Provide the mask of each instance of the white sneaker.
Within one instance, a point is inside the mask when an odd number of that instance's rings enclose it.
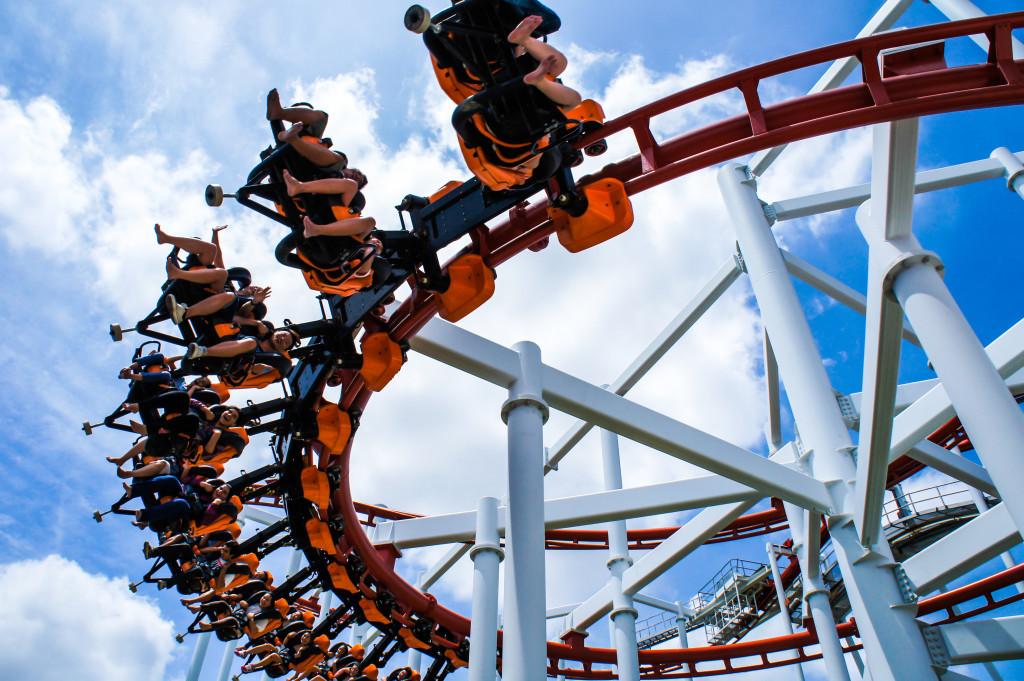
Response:
[[[202,357],[207,354],[207,348],[196,343],[190,343],[186,352],[185,358],[190,360]]]
[[[183,304],[178,304],[173,294],[169,294],[166,299],[166,306],[175,324],[181,324],[185,318],[188,307]]]

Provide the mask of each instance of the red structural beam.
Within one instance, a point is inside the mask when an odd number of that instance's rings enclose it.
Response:
[[[622,180],[630,194],[636,194],[692,172],[771,147],[834,132],[903,118],[979,108],[1024,103],[1024,61],[1012,60],[1011,30],[1024,26],[1024,11],[881,34],[814,50],[746,69],[691,88],[615,119],[579,142],[580,146],[628,130],[632,132],[640,152],[579,181],[580,186],[608,176]],[[639,652],[645,678],[676,678],[754,670],[807,659],[802,648],[817,642],[812,631],[787,637],[704,648]],[[403,610],[429,619],[461,636],[469,635],[469,621],[405,582],[358,528],[360,520],[349,489],[350,442],[343,454],[320,463],[341,469],[342,484],[332,501],[333,512],[341,514],[346,524],[345,540],[357,551],[376,581],[394,595]],[[992,46],[986,63],[883,78],[877,66],[878,53],[887,49],[975,34],[986,34]],[[515,207],[506,220],[492,228],[481,226],[473,235],[471,250],[483,254],[488,265],[495,267],[528,248],[540,245],[554,230],[544,203]],[[763,79],[853,56],[862,62],[862,82],[768,106],[761,105],[756,88]],[[731,90],[739,90],[747,112],[658,144],[649,128],[652,117]],[[615,664],[615,650],[548,643],[549,673],[575,678],[612,678],[610,672],[592,670],[592,664]],[[417,290],[391,315],[387,330],[395,340],[411,338],[437,311],[432,294]],[[343,409],[364,408],[371,394],[358,376],[347,386],[339,403]],[[681,666],[718,661],[721,668],[695,671]],[[558,660],[581,661],[582,669],[557,670]],[[791,661],[771,661],[767,655],[798,650]],[[856,634],[854,622],[839,625],[841,638]],[[746,656],[759,658],[752,666],[738,667],[732,661]]]

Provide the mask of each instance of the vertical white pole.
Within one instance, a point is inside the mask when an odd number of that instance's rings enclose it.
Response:
[[[783,582],[777,559],[774,545],[768,541],[766,548],[774,583],[784,631],[788,636],[793,634],[791,614],[786,601],[786,591]],[[795,676],[801,681],[805,679],[801,664],[790,665],[795,668]]]
[[[201,672],[208,649],[212,632],[204,632],[197,635],[196,643],[186,676],[186,681],[197,681]]]
[[[330,612],[333,598],[333,591],[328,590],[321,595],[320,602],[320,612],[316,623],[322,622]]]
[[[829,514],[830,529],[836,553],[875,681],[935,681],[930,656],[914,616],[916,605],[908,604],[892,569],[893,559],[886,546],[863,549],[853,519],[855,500],[853,485],[857,473],[851,454],[854,447],[793,284],[747,169],[733,162],[720,169],[718,179],[765,326],[768,331],[805,452],[815,478],[828,482],[834,506]],[[840,669],[828,670],[836,678],[848,677],[845,660]]]
[[[612,609],[609,622],[611,639],[617,654],[618,680],[623,681],[639,681],[639,665],[635,623],[637,615],[631,596],[622,592],[622,574],[633,564],[629,554],[626,521],[620,520],[607,523],[609,546],[609,558],[607,562],[612,588]],[[622,490],[622,476],[617,434],[602,429],[601,434],[603,468],[606,490]]]
[[[232,666],[236,656],[234,655],[235,647],[234,642],[230,641],[225,643],[225,647],[217,679],[220,681],[228,681]]]
[[[520,357],[520,375],[509,388],[509,396],[502,408],[502,416],[508,427],[508,502],[506,514],[506,552],[503,645],[503,678],[507,681],[533,681],[546,677],[546,620],[543,427],[550,412],[542,396],[542,369],[540,348],[532,342],[522,342],[514,346]]]
[[[471,624],[471,641],[468,676],[470,681],[495,681],[497,649],[499,565],[505,554],[500,546],[497,528],[497,515],[498,501],[495,497],[485,496],[479,500],[478,506],[475,543],[469,554],[474,565],[473,594]]]
[[[979,457],[995,483],[1018,529],[1024,530],[1024,499],[1016,492],[1024,487],[1024,472],[1014,454],[1020,442],[1024,441],[1024,416],[937,271],[942,265],[935,255],[922,250],[913,234],[886,240],[872,215],[871,202],[866,202],[857,211],[856,219],[874,255],[894,263],[886,279],[891,292],[901,304],[944,388],[977,450]]]

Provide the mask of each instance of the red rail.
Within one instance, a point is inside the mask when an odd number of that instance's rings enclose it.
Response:
[[[580,141],[579,146],[627,130],[632,132],[640,152],[579,181],[583,185],[606,176],[622,180],[632,195],[690,173],[758,150],[834,132],[897,119],[969,109],[1024,103],[1024,61],[1012,60],[1011,30],[1024,26],[1024,11],[872,36],[806,52],[733,73],[673,95],[614,120]],[[812,659],[803,648],[817,642],[813,632],[774,639],[688,650],[640,651],[640,663],[644,678],[681,678],[761,669]],[[404,581],[357,527],[360,521],[349,488],[350,444],[343,454],[320,465],[340,467],[342,484],[331,506],[345,518],[346,541],[359,553],[376,582],[393,594],[405,613],[416,613],[461,636],[469,635],[469,620],[445,608]],[[883,78],[876,63],[881,50],[975,34],[986,34],[992,46],[986,63]],[[490,229],[483,225],[474,232],[471,249],[482,254],[492,268],[547,238],[554,231],[543,203],[516,207],[505,221]],[[856,57],[862,62],[862,82],[769,106],[762,106],[756,89],[763,79],[848,57]],[[747,112],[696,130],[658,144],[650,130],[651,118],[729,90],[740,90]],[[593,664],[611,665],[616,662],[614,650],[548,643],[549,673],[575,678],[612,679],[611,671],[593,670]],[[432,294],[416,290],[392,315],[387,330],[395,340],[411,338],[437,311]],[[358,377],[345,388],[340,404],[344,409],[365,407],[371,394]],[[841,638],[856,634],[854,622],[839,625]],[[557,670],[559,660],[583,663],[579,669]],[[794,650],[794,658],[774,661],[768,655]],[[752,657],[758,661],[745,665],[740,659]]]

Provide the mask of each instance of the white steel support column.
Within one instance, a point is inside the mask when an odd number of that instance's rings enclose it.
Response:
[[[688,636],[686,628],[690,620],[690,616],[687,614],[685,605],[680,601],[676,601],[676,615],[675,619],[678,639],[678,648],[689,648],[688,640]],[[685,663],[685,669],[691,673],[693,669],[691,664]]]
[[[1013,191],[1024,199],[1024,165],[1010,150],[1005,147],[1001,147],[994,150],[991,154],[991,158],[998,160],[1004,166],[1007,179],[1007,186],[1009,190]]]
[[[233,663],[236,658],[235,654],[235,643],[229,640],[225,645],[220,667],[219,672],[217,677],[218,681],[228,681]]]
[[[917,151],[918,119],[912,118],[873,126],[872,195],[873,216],[868,271],[861,415],[856,484],[856,523],[863,546],[871,546],[881,537],[881,519],[891,443],[903,325],[903,311],[888,289],[893,262],[891,250],[878,245],[879,239],[886,242],[911,236]]]
[[[792,625],[791,614],[787,603],[785,586],[783,582],[777,559],[775,546],[772,542],[768,542],[766,548],[772,573],[773,581],[775,588],[784,630],[787,635],[794,634]],[[804,677],[802,666],[798,663],[796,666],[796,676],[802,681]]]
[[[494,497],[484,496],[478,502],[476,537],[474,545],[470,552],[474,567],[473,594],[471,624],[469,670],[469,681],[494,681],[496,673],[498,616],[498,595],[499,567],[505,553],[500,546],[497,525],[498,500]]]
[[[968,432],[981,460],[992,479],[1018,529],[1024,529],[1024,499],[1018,493],[1024,486],[1024,471],[1014,457],[1024,438],[1024,416],[974,332],[943,282],[936,268],[942,265],[935,255],[922,250],[914,235],[893,239],[882,239],[871,213],[871,204],[864,204],[857,212],[857,220],[872,250],[892,263],[887,279],[892,292],[900,302],[961,421]]]
[[[952,21],[988,16],[970,0],[929,0],[932,5]],[[1014,37],[1012,41],[1014,59],[1024,59],[1024,44]],[[989,41],[986,36],[978,34],[969,36],[971,40],[981,47],[987,53],[989,49]]]
[[[829,601],[828,590],[823,581],[820,571],[820,521],[817,515],[811,516],[813,522],[809,521],[810,513],[791,504],[783,503],[794,544],[793,549],[800,565],[806,611],[814,623],[823,658],[830,681],[851,681],[836,629],[836,624]]]
[[[637,613],[631,596],[622,591],[623,574],[634,563],[629,555],[626,520],[616,520],[607,524],[609,547],[609,557],[607,562],[612,590],[612,608],[609,622],[611,639],[617,654],[617,668],[619,681],[639,681],[639,666],[636,633],[636,621]],[[621,466],[617,434],[602,429],[601,436],[603,471],[606,491],[622,489]]]
[[[817,479],[827,484],[833,503],[827,515],[836,555],[875,681],[935,680],[930,657],[913,614],[916,606],[908,606],[894,572],[891,554],[862,550],[852,519],[854,508],[853,482],[857,473],[851,455],[853,445],[792,282],[756,192],[756,183],[749,178],[745,166],[730,163],[719,170],[718,181],[734,227],[764,324],[768,331],[804,449],[804,457]]]
[[[197,635],[196,643],[190,663],[189,667],[186,674],[185,681],[197,681],[201,672],[208,649],[212,632],[204,632]]]
[[[519,355],[519,374],[509,388],[509,396],[502,408],[502,417],[508,427],[508,499],[505,538],[506,546],[503,647],[503,678],[509,681],[532,681],[546,677],[546,618],[544,496],[544,467],[543,426],[549,414],[548,405],[543,401],[542,368],[540,348],[532,342],[522,342],[513,347]]]

